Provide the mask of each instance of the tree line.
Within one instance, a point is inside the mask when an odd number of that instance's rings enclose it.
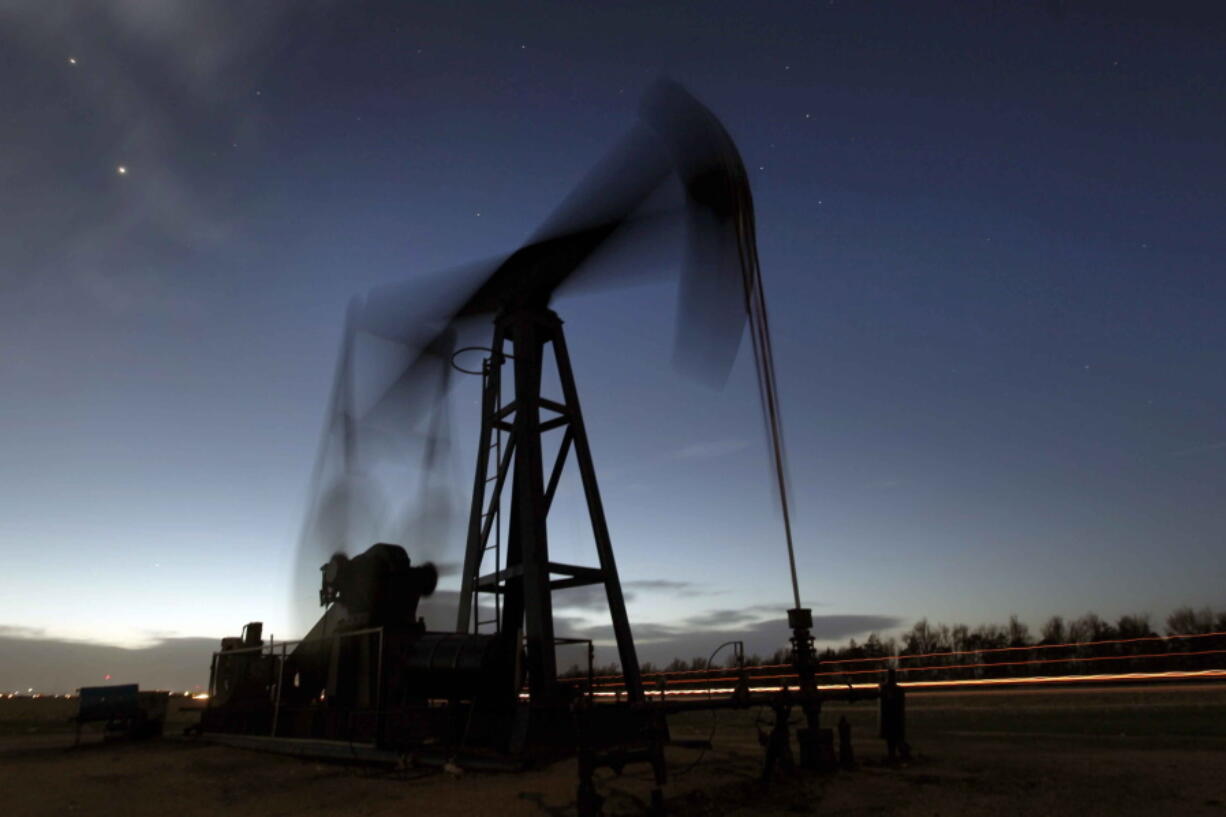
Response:
[[[1226,611],[1182,606],[1166,617],[1164,634],[1157,633],[1148,614],[1123,615],[1113,622],[1090,612],[1074,620],[1052,615],[1034,635],[1028,625],[1012,615],[1006,624],[986,624],[972,628],[964,624],[931,624],[925,617],[899,636],[882,637],[873,632],[860,644],[853,637],[845,646],[825,648],[818,653],[824,682],[875,682],[889,665],[900,669],[900,679],[909,681],[1166,671],[1226,668]],[[677,658],[662,667],[647,661],[641,664],[642,675],[735,668],[736,661],[727,652],[728,658]],[[770,655],[752,654],[745,657],[746,666],[790,664],[790,651],[782,647]],[[615,662],[592,668],[595,676],[619,675],[620,667]],[[572,665],[562,677],[586,677],[588,668]]]

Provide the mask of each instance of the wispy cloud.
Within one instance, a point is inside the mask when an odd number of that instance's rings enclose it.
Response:
[[[713,594],[714,591],[696,583],[678,580],[659,579],[621,581],[624,599],[628,602],[641,595],[665,594],[675,597],[693,597]],[[554,594],[554,608],[559,609],[580,610],[598,612],[607,611],[607,598],[603,585],[588,585],[559,591]]]
[[[0,638],[23,638],[27,639],[38,638],[42,638],[46,636],[46,631],[42,628],[0,624]]]
[[[727,641],[743,641],[747,654],[768,654],[787,645],[790,634],[785,617],[777,616],[766,618],[744,610],[716,610],[706,614],[691,617],[678,624],[651,622],[631,623],[640,660],[664,663],[676,658],[688,658],[705,655]],[[877,614],[834,614],[814,616],[813,636],[819,641],[838,641],[868,633],[891,630],[903,625],[903,619],[893,615]],[[579,627],[573,631],[578,637],[591,638],[603,647],[600,660],[616,660],[612,650],[613,636],[611,625]]]
[[[207,683],[209,656],[218,646],[217,639],[169,637],[158,632],[150,643],[134,648],[49,637],[38,628],[0,624],[0,690],[34,688],[48,692],[70,691],[84,685],[103,682],[107,674],[113,683],[133,682],[153,688],[188,689]],[[640,660],[663,664],[675,658],[705,657],[718,646],[729,640],[743,640],[747,653],[765,655],[787,645],[789,634],[783,615],[763,616],[761,607],[712,610],[677,623],[655,622],[631,622]],[[815,616],[813,633],[818,640],[841,640],[875,631],[886,631],[902,625],[901,617],[878,614],[837,614]],[[558,634],[592,639],[598,643],[598,662],[617,661],[610,624],[592,624],[581,617],[562,615],[553,617]],[[454,624],[458,592],[442,590],[422,602],[419,612],[432,630],[447,630]],[[582,658],[560,650],[559,659],[565,666]],[[481,610],[482,617],[493,615],[490,609]]]
[[[684,447],[677,452],[676,458],[684,460],[695,459],[707,459],[721,457],[747,448],[749,444],[748,440],[731,438],[725,439],[695,442]]]
[[[643,579],[622,582],[623,587],[650,592],[663,592],[683,596],[695,596],[706,595],[716,592],[706,586],[692,582],[681,580],[657,579]]]
[[[733,626],[747,622],[760,620],[761,614],[749,609],[717,609],[686,618],[684,623],[686,628],[704,628]]]
[[[303,11],[298,3],[196,3],[185,0],[114,0],[104,3],[73,0],[46,5],[0,0],[0,15],[8,34],[5,40],[48,62],[46,71],[62,71],[63,98],[13,120],[7,137],[18,145],[39,145],[49,128],[64,128],[63,111],[80,126],[75,144],[58,135],[56,144],[75,145],[73,156],[49,149],[0,156],[1,202],[13,216],[8,227],[21,235],[9,275],[21,282],[9,293],[38,298],[69,296],[103,312],[123,315],[182,306],[167,294],[174,275],[161,267],[191,250],[219,242],[229,235],[232,220],[221,185],[210,182],[209,161],[237,140],[245,140],[259,128],[250,97],[256,89],[249,87],[278,40],[274,37],[287,15]]]

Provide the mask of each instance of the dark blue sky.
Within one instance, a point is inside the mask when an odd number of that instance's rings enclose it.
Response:
[[[1213,3],[618,3],[116,3],[0,4],[0,213],[0,440],[1,629],[135,645],[163,635],[220,636],[257,617],[289,635],[287,583],[348,296],[378,284],[408,280],[514,248],[635,119],[640,91],[662,73],[682,81],[724,120],[750,169],[793,484],[802,590],[833,639],[922,617],[976,623],[1017,614],[1036,625],[1049,614],[1166,612],[1180,604],[1223,604],[1226,436],[1221,213],[1226,212],[1226,18]],[[668,362],[675,286],[659,285],[560,299],[623,578],[632,583],[631,621],[663,638],[746,623],[789,605],[786,566],[747,350],[723,393],[676,379]],[[476,383],[462,380],[455,391],[455,484],[469,484]],[[587,562],[575,497],[561,499],[552,543],[561,560]],[[417,549],[443,562],[460,560],[459,540]],[[576,631],[595,626],[578,599],[568,613]]]

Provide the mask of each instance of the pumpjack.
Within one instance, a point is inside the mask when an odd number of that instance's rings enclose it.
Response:
[[[562,321],[550,306],[553,296],[589,259],[619,234],[667,229],[675,220],[647,207],[670,177],[680,180],[689,245],[681,277],[676,359],[683,370],[715,385],[723,383],[748,325],[782,510],[794,594],[788,616],[799,689],[770,700],[781,708],[800,705],[808,721],[800,737],[802,765],[823,763],[820,702],[834,694],[817,688],[811,612],[801,604],[795,566],[775,378],[747,176],[734,142],[713,114],[675,83],[660,82],[646,95],[638,124],[527,243],[488,270],[449,276],[461,286],[425,307],[414,285],[380,288],[351,306],[300,555],[306,574],[319,570],[322,617],[295,646],[265,644],[255,623],[215,654],[204,731],[285,739],[342,740],[381,750],[454,760],[464,752],[523,759],[579,751],[581,812],[598,809],[591,773],[601,763],[647,762],[654,768],[660,800],[667,712],[685,708],[747,705],[753,697],[745,689],[726,701],[647,701]],[[387,428],[372,421],[397,393],[445,392],[457,354],[481,350],[481,418],[454,630],[430,630],[417,614],[419,603],[433,594],[439,575],[432,564],[414,565],[402,546],[381,543],[351,557],[354,517],[362,512],[361,496],[371,482],[367,463]],[[570,641],[554,631],[553,592],[586,585],[603,587],[624,680],[623,694],[601,703],[558,675],[556,647]],[[577,468],[595,545],[594,565],[565,564],[550,558],[548,518],[564,469],[572,460]],[[416,349],[382,399],[361,410],[354,394],[354,350],[361,335]],[[433,471],[443,440],[441,407],[419,399],[398,417],[405,427],[429,412],[423,476]],[[486,346],[454,348],[461,321],[492,314],[493,336]],[[561,394],[544,394],[546,370],[554,371]]]

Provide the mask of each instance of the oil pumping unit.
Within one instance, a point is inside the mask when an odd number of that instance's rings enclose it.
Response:
[[[414,284],[376,289],[350,307],[300,560],[319,576],[322,614],[304,639],[293,645],[264,644],[256,624],[214,654],[205,732],[289,741],[336,741],[449,762],[476,763],[477,757],[522,760],[580,752],[580,811],[598,808],[590,773],[615,749],[621,762],[640,760],[653,765],[658,791],[665,779],[663,755],[669,711],[782,703],[778,694],[740,692],[733,697],[678,702],[646,696],[562,321],[550,302],[596,254],[627,234],[652,236],[677,227],[677,210],[651,210],[654,195],[673,178],[685,194],[680,211],[688,239],[681,277],[676,359],[681,370],[713,385],[723,385],[748,325],[783,521],[792,580],[792,607],[787,612],[798,689],[781,693],[807,716],[799,737],[802,765],[824,763],[820,703],[829,697],[873,697],[864,691],[818,689],[811,612],[802,606],[796,574],[779,408],[748,180],[736,146],[717,118],[679,85],[660,81],[644,96],[640,121],[526,243],[495,264],[446,276],[447,295],[424,299]],[[446,445],[442,398],[461,353],[481,352],[480,379],[480,423],[454,628],[428,629],[417,608],[435,593],[439,573],[432,564],[414,565],[403,546],[381,543],[355,554],[354,521],[369,503],[370,461],[384,455],[377,426],[425,424],[422,499],[412,531],[426,531],[444,504],[432,498],[427,484]],[[552,594],[588,584],[598,588],[609,612],[624,688],[613,700],[601,700],[559,677],[555,648],[570,641],[557,633]],[[550,556],[549,514],[567,464],[576,467],[596,549],[590,564],[565,564]],[[355,395],[353,361],[359,337],[373,337],[411,350],[383,397],[361,407]],[[488,346],[455,348],[461,323],[483,316],[493,324]],[[405,540],[410,549],[436,544]]]

